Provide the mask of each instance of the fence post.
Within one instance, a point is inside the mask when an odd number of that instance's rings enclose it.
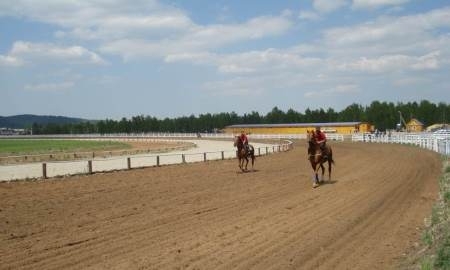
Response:
[[[42,170],[43,178],[46,179],[47,177],[47,168],[46,163],[42,163]]]
[[[262,155],[260,153],[260,148],[258,146],[258,156]]]
[[[223,161],[224,159],[224,151],[221,151],[221,157]]]
[[[129,156],[127,159],[127,166],[130,171],[131,168],[131,159]]]
[[[266,147],[266,156],[268,153],[268,147]]]
[[[92,174],[92,160],[88,160],[88,173],[91,174]]]
[[[185,159],[185,155],[183,153],[182,155],[182,163],[186,163]]]
[[[282,151],[280,149],[280,145],[278,145],[278,152]]]
[[[206,153],[207,152],[203,153],[204,157],[204,162],[208,161],[206,159]]]
[[[159,155],[157,156],[156,157],[156,162],[157,164],[155,165],[160,166],[160,159]]]

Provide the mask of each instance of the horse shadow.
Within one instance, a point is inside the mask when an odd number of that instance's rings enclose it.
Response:
[[[243,171],[241,170],[236,172],[237,174],[241,174],[254,173],[259,172],[259,170],[255,169],[251,169],[249,170],[243,170]]]
[[[326,181],[322,181],[318,184],[323,185],[333,185],[337,183],[339,181],[335,180],[324,180]]]

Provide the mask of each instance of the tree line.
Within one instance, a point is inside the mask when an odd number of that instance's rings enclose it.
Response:
[[[166,132],[170,133],[179,132],[187,133],[206,132],[218,132],[227,126],[237,124],[265,124],[343,122],[369,122],[381,131],[394,129],[400,121],[400,113],[407,122],[412,118],[416,118],[426,126],[437,123],[446,123],[450,113],[450,105],[443,102],[435,104],[425,99],[419,102],[398,103],[374,101],[369,106],[364,106],[354,103],[339,112],[331,108],[325,110],[321,108],[312,110],[307,108],[303,113],[290,109],[285,112],[275,107],[264,116],[255,111],[240,116],[234,112],[211,114],[210,113],[172,118],[158,119],[154,117],[141,115],[115,120],[108,119],[97,121],[87,121],[78,123],[62,124],[51,123],[47,124],[33,123],[32,128],[32,134],[87,134],[98,133],[102,134],[119,133]]]

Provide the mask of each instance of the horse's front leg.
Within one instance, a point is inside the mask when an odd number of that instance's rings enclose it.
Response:
[[[322,172],[321,178],[321,182],[324,182],[325,176],[324,177],[325,171],[325,169],[323,163],[320,163],[320,167]]]
[[[245,165],[245,169],[247,172],[248,162],[249,162],[248,157],[245,157],[246,164]]]
[[[238,157],[238,165],[241,170],[242,170],[242,161],[240,157]]]
[[[315,164],[314,166],[313,164],[314,173],[314,177],[313,175],[314,179],[313,188],[318,187],[319,185],[318,171],[320,167],[320,166],[317,165],[319,164]]]
[[[331,177],[332,165],[331,159],[329,159],[328,164],[329,179],[329,181],[331,181]]]

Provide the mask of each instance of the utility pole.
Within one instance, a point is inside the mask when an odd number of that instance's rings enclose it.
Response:
[[[402,115],[401,111],[398,111],[399,115],[399,123],[397,124],[397,128],[399,132],[402,128],[402,124],[404,125],[405,131],[407,127],[406,124],[406,123]]]

